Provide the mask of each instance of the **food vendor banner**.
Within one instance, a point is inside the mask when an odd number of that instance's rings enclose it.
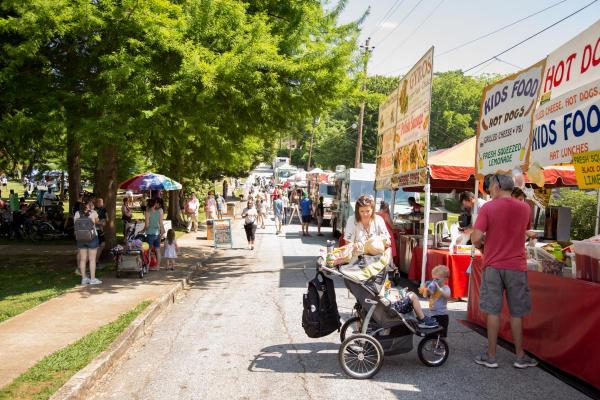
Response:
[[[479,176],[501,172],[509,172],[518,167],[527,170],[531,129],[533,122],[533,113],[540,89],[545,61],[541,61],[536,64],[515,74],[509,76],[489,86],[484,89],[480,108],[480,115],[477,130],[476,159],[476,171]]]
[[[582,153],[573,155],[573,162],[576,174],[577,184],[580,189],[596,189],[600,188],[600,151]]]
[[[600,20],[586,30],[550,54],[547,58],[539,100],[535,113],[532,137],[530,162],[538,167],[571,162],[575,154],[596,150],[600,150]]]
[[[383,190],[391,188],[391,178],[394,172],[393,158],[394,152],[394,146],[396,122],[398,109],[398,89],[395,89],[379,107],[378,132],[377,158],[376,169],[376,181],[375,186],[376,190]]]
[[[399,107],[396,126],[394,158],[394,175],[392,179],[392,187],[397,188],[408,186],[418,186],[425,185],[427,181],[427,161],[429,142],[429,137],[431,102],[431,92],[433,72],[433,56],[434,48],[432,47],[400,81],[399,86],[398,103]]]

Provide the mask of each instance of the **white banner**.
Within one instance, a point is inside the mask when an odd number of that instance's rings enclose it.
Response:
[[[426,184],[427,159],[428,155],[431,105],[431,93],[433,74],[433,46],[400,81],[399,86],[398,115],[396,127],[394,161],[394,176],[392,180],[392,186],[396,188],[400,187]]]
[[[541,167],[562,163],[571,163],[574,154],[590,151],[600,150],[600,20],[583,32],[550,54],[547,58],[539,102],[535,112],[534,125],[532,134],[530,163]]]
[[[541,61],[532,66],[486,87],[483,92],[477,134],[476,157],[476,170],[478,175],[482,176],[499,172],[509,172],[518,166],[525,170],[528,164],[530,137],[534,108],[538,98],[545,62]]]
[[[378,140],[376,170],[376,190],[383,190],[391,188],[391,178],[394,172],[394,168],[393,161],[396,121],[398,110],[398,89],[395,89],[379,107],[378,130]]]

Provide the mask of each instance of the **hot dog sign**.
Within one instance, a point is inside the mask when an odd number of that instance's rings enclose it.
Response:
[[[550,54],[547,58],[540,96],[534,115],[535,120],[532,134],[531,153],[531,162],[539,167],[562,163],[570,163],[576,154],[600,149],[600,20],[579,35]]]
[[[531,142],[530,134],[533,121],[533,113],[539,94],[545,62],[541,61],[536,64],[524,70],[509,76],[484,88],[480,110],[480,117],[477,130],[476,163],[476,169],[479,176],[499,172],[508,172],[518,167],[525,170],[528,164],[529,147]]]

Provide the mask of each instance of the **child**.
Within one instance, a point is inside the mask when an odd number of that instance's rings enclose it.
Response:
[[[164,246],[164,256],[167,260],[167,269],[173,271],[175,267],[175,263],[177,258],[177,254],[178,248],[175,235],[175,231],[172,229],[167,230],[167,234]]]
[[[449,324],[449,318],[447,308],[448,299],[451,298],[451,290],[447,284],[449,277],[449,269],[444,265],[439,265],[432,269],[433,280],[428,282],[423,290],[424,294],[429,300],[430,314],[432,318],[436,320],[441,327],[443,327],[442,337],[446,338]]]

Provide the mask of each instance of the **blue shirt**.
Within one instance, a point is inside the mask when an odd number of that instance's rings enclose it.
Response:
[[[280,216],[282,215],[283,207],[283,202],[281,199],[277,199],[273,201],[273,205],[274,215],[276,216]]]
[[[303,198],[300,202],[300,208],[303,216],[310,216],[312,212],[312,201],[308,198]]]

